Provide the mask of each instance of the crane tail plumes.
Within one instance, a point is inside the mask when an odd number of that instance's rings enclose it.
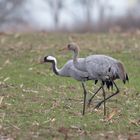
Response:
[[[109,91],[111,87],[111,90],[113,90],[113,82],[111,81],[105,81],[106,86]]]
[[[129,80],[127,73],[125,71],[123,64],[120,62],[118,62],[117,65],[119,70],[118,73],[119,78],[123,81],[124,85],[126,82],[126,81],[130,81]]]

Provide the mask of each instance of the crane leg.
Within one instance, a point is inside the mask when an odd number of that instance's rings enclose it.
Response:
[[[84,97],[83,110],[82,115],[86,114],[85,113],[85,109],[86,99],[87,92],[85,86],[85,85],[82,81],[82,85],[84,92]]]
[[[104,88],[104,85],[102,85],[102,88],[104,100],[104,117],[106,114],[106,96]]]
[[[88,102],[88,106],[90,106],[92,100],[99,91],[101,90],[102,86],[99,87],[99,88],[92,96],[89,100]]]
[[[96,105],[95,108],[99,108],[103,102],[104,102],[114,96],[118,94],[119,93],[119,89],[113,80],[112,82],[116,88],[116,92],[103,100]]]

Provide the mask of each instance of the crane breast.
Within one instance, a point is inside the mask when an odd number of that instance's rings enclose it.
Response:
[[[73,65],[73,60],[69,60],[63,67],[62,69],[61,67],[61,71],[59,72],[61,72],[61,76],[69,77],[73,77],[75,79],[80,81],[84,81],[88,79],[89,75],[88,77],[89,74],[86,72],[81,71],[75,68],[74,63]]]

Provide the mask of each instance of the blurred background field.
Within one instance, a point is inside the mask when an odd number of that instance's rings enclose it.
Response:
[[[107,0],[38,0],[40,1],[34,0],[0,0],[0,32],[23,31],[47,31],[52,32],[56,31],[83,32],[92,31],[96,32],[101,31],[124,31],[129,30],[133,31],[140,28],[140,14],[139,10],[140,6],[140,0],[116,0],[118,1],[111,0],[105,1]]]

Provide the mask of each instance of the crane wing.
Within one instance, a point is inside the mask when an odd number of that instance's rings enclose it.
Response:
[[[105,80],[107,77],[109,72],[109,68],[112,67],[112,64],[108,62],[110,61],[103,59],[105,60],[101,60],[100,58],[100,61],[98,57],[97,59],[95,58],[93,59],[87,60],[86,63],[87,70],[89,74],[94,78],[92,79],[98,79]]]

